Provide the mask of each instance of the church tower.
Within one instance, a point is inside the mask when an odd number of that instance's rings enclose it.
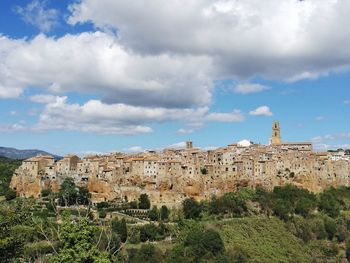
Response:
[[[272,145],[280,145],[281,143],[281,135],[279,122],[274,122],[272,128],[272,135],[270,143]]]
[[[192,141],[186,141],[186,149],[192,149],[193,147],[193,145]]]

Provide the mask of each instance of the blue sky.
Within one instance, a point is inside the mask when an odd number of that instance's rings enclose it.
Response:
[[[152,1],[92,0],[33,0],[2,0],[0,7],[0,145],[19,148],[39,148],[56,154],[122,151],[135,151],[147,149],[159,149],[172,145],[180,145],[189,138],[201,148],[222,146],[245,139],[268,144],[272,122],[278,120],[281,124],[283,141],[313,141],[315,149],[350,148],[350,53],[348,49],[350,42],[350,28],[344,14],[350,10],[350,1],[286,1],[228,0]]]

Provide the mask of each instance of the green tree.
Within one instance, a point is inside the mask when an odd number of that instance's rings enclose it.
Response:
[[[60,191],[59,194],[59,204],[61,205],[68,206],[72,205],[77,204],[78,192],[78,190],[74,182],[73,178],[66,178],[61,185]]]
[[[52,190],[49,188],[45,188],[47,189],[43,189],[41,192],[41,197],[47,197],[51,195],[52,194]]]
[[[157,226],[153,224],[149,224],[142,226],[140,229],[140,241],[142,242],[151,241],[155,241],[158,231]]]
[[[109,263],[110,261],[107,253],[99,251],[96,245],[94,238],[97,228],[91,224],[87,218],[83,218],[77,222],[72,222],[66,217],[60,227],[60,235],[61,245],[56,255],[49,258],[49,263],[71,263],[82,262],[87,263],[94,262],[105,263]]]
[[[183,205],[183,209],[184,217],[187,219],[195,219],[200,217],[202,210],[201,206],[197,201],[192,198],[188,198],[184,200],[182,204]]]
[[[149,209],[150,207],[150,201],[147,194],[143,193],[145,194],[141,194],[139,198],[139,208],[142,209]]]
[[[309,199],[303,197],[299,200],[298,201],[296,205],[295,211],[296,213],[301,215],[305,217],[307,217],[311,212],[311,211],[315,209],[317,205],[317,203]]]
[[[117,233],[120,238],[120,239],[122,242],[126,242],[128,236],[127,229],[127,225],[125,220],[124,218],[120,220],[112,220],[112,230]]]
[[[155,206],[153,206],[151,210],[148,212],[148,216],[150,220],[154,221],[158,221],[160,216],[160,214],[158,208]]]
[[[163,222],[164,221],[168,220],[170,212],[169,214],[169,210],[167,206],[163,205],[160,210],[160,218]]]
[[[327,232],[328,238],[328,239],[332,240],[335,235],[337,231],[337,225],[335,220],[331,218],[327,217],[324,220],[324,224],[326,232]]]
[[[319,208],[331,217],[335,218],[336,217],[340,214],[340,206],[341,206],[340,202],[332,192],[332,190],[326,190],[320,194],[319,203]]]
[[[86,187],[78,187],[77,202],[78,204],[83,205],[88,205],[90,202],[91,195]]]

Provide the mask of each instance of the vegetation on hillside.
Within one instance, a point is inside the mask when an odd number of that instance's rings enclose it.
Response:
[[[8,159],[8,158],[0,156],[0,196],[5,196],[9,191],[9,185],[13,174],[16,168],[17,168],[21,165],[21,161],[17,160]]]
[[[0,202],[0,262],[102,262],[131,262],[136,263],[159,262],[170,263],[181,262],[185,263],[198,262],[328,262],[350,262],[350,187],[329,188],[318,195],[291,185],[276,187],[271,192],[261,188],[253,189],[245,188],[200,202],[190,198],[185,199],[181,209],[152,206],[147,194],[142,194],[137,201],[119,203],[102,202],[93,207],[90,201],[90,196],[86,189],[77,187],[72,180],[68,179],[63,182],[59,193],[44,189],[39,200],[17,198]],[[116,218],[112,212],[117,212]],[[143,220],[136,220],[138,216]]]

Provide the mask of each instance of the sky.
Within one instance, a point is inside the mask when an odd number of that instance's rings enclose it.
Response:
[[[127,0],[0,0],[0,146],[13,147],[21,149],[39,149],[62,155],[72,153],[80,155],[118,151],[133,152],[183,146],[186,140],[192,140],[195,147],[206,149],[227,145],[245,139],[258,143],[268,144],[273,121],[280,121],[282,141],[311,141],[317,151],[350,147],[350,22],[348,18],[350,0],[264,0]]]

